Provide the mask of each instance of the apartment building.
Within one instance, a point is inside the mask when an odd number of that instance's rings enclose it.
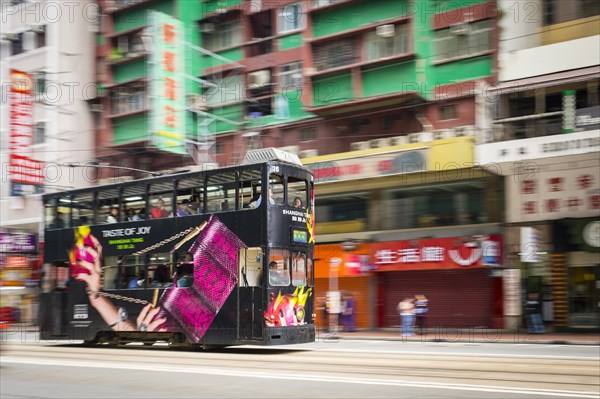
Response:
[[[506,184],[507,258],[517,286],[511,289],[515,292],[540,293],[544,300],[544,319],[558,329],[587,329],[600,327],[597,310],[600,297],[600,243],[598,239],[600,208],[600,106],[599,98],[600,56],[600,8],[596,2],[581,0],[568,1],[538,0],[523,4],[507,1],[498,1],[503,16],[500,21],[499,82],[488,90],[486,95],[492,127],[487,142],[477,147],[478,162],[493,164],[498,173],[504,175]],[[509,313],[518,318],[520,313],[517,304],[521,298],[515,297]]]
[[[86,163],[94,158],[95,152],[93,144],[94,124],[86,101],[94,91],[93,39],[97,28],[97,10],[94,2],[86,0],[68,5],[54,1],[31,1],[1,0],[0,5],[0,80],[2,87],[2,100],[0,104],[0,154],[2,170],[0,185],[0,233],[3,237],[0,252],[0,272],[2,276],[2,302],[21,310],[21,320],[27,322],[34,320],[35,314],[33,309],[43,233],[41,193],[89,185],[91,180],[79,169],[66,167],[66,163]]]

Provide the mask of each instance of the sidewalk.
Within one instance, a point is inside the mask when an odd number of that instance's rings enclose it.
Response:
[[[334,333],[323,331],[317,332],[317,338],[321,340],[326,339],[371,340],[385,340],[407,342],[446,342],[469,343],[504,343],[537,344],[560,344],[583,345],[600,345],[600,336],[596,333],[558,333],[530,334],[526,331],[504,330],[458,329],[431,329],[414,336],[401,336],[398,329],[375,329],[373,330],[359,330],[352,332],[341,331]]]

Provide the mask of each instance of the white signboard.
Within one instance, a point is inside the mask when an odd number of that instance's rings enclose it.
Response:
[[[507,316],[521,316],[521,298],[520,294],[521,290],[521,284],[520,269],[505,269],[503,279],[504,303],[504,314]]]
[[[537,167],[536,163],[532,161],[533,168],[523,168],[522,172],[506,178],[506,197],[508,208],[508,222],[512,223],[569,218],[577,218],[596,217],[600,216],[600,156],[595,159],[589,159],[571,163],[563,162],[558,158],[553,162]]]
[[[567,134],[532,138],[528,139],[513,140],[484,144],[476,146],[476,161],[482,165],[487,165],[500,163],[539,159],[559,156],[572,155],[591,153],[600,151],[600,130],[596,130]],[[512,173],[510,168],[503,169],[501,173],[505,175]]]
[[[521,245],[520,254],[521,262],[532,263],[536,263],[541,261],[539,253],[540,253],[541,233],[538,229],[531,227],[521,227]]]

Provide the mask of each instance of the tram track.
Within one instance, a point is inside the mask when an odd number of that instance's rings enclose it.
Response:
[[[406,380],[427,382],[450,383],[457,380],[466,381],[473,384],[530,388],[597,392],[600,387],[600,372],[597,366],[597,358],[557,358],[550,361],[547,357],[525,356],[517,359],[505,356],[494,356],[443,354],[408,354],[358,353],[350,351],[263,349],[250,350],[246,348],[198,352],[162,350],[116,349],[105,347],[83,347],[52,345],[20,345],[7,345],[4,357],[10,361],[27,362],[43,362],[67,365],[85,365],[91,362],[99,367],[135,367],[142,364],[146,368],[159,368],[166,371],[188,370],[219,372],[225,373],[229,370],[237,370],[247,373],[294,374],[300,376],[325,375],[337,378],[368,378],[391,381]]]

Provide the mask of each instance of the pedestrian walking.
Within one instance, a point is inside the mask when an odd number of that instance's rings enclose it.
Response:
[[[403,301],[399,302],[397,309],[400,315],[401,323],[401,335],[406,336],[414,336],[415,310],[414,302],[414,298],[405,298]]]
[[[527,318],[527,327],[529,333],[545,333],[545,328],[542,320],[541,311],[541,304],[539,298],[539,293],[528,293],[527,300],[525,306]]]
[[[415,295],[415,311],[416,323],[419,333],[423,334],[424,330],[426,327],[426,322],[428,314],[429,306],[429,302],[428,298],[424,295],[420,294],[421,295]]]

